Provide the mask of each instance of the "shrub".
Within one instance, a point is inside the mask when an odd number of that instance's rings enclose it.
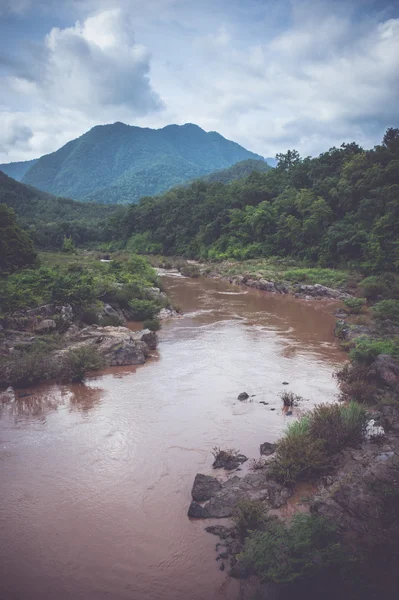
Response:
[[[377,339],[369,338],[365,336],[361,336],[355,340],[355,347],[350,350],[350,357],[354,362],[366,364],[370,364],[381,354],[389,354],[395,356],[399,355],[399,340],[390,338],[382,339]]]
[[[194,264],[186,263],[179,267],[179,270],[182,275],[186,277],[197,278],[200,276],[200,270],[198,266]]]
[[[104,366],[104,362],[97,349],[92,346],[81,346],[81,347],[68,351],[63,360],[61,375],[63,379],[79,382],[84,380],[86,372],[100,369]]]
[[[262,528],[268,520],[268,514],[267,507],[264,502],[258,500],[242,499],[237,504],[232,513],[232,519],[241,537],[243,538],[248,535],[251,531]]]
[[[87,325],[92,325],[96,324],[97,326],[100,322],[100,319],[96,311],[92,309],[88,309],[83,311],[80,318],[81,322]]]
[[[131,310],[133,320],[142,321],[146,320],[153,319],[157,313],[159,309],[159,305],[155,301],[143,299],[133,299],[129,301],[129,306]]]
[[[115,327],[122,326],[123,324],[122,320],[116,315],[103,315],[100,322],[102,326],[111,326]]]
[[[320,516],[314,515],[297,514],[291,520],[289,526],[279,522],[272,522],[266,531],[257,531],[250,534],[245,543],[244,551],[240,558],[244,569],[248,573],[254,573],[264,582],[272,582],[276,584],[292,584],[305,580],[309,581],[327,574],[331,568],[346,564],[348,559],[346,549],[340,541],[336,527],[329,521]]]
[[[277,481],[283,484],[292,485],[298,480],[308,478],[312,478],[327,470],[330,466],[330,462],[325,447],[324,441],[320,439],[315,439],[311,436],[309,428],[309,421],[307,417],[303,417],[301,420],[290,425],[286,432],[285,436],[278,442],[274,456],[270,463],[269,472],[270,476]]]
[[[374,301],[380,297],[385,297],[388,292],[388,288],[386,284],[382,278],[377,276],[371,276],[364,279],[360,282],[359,287],[364,297],[368,300]]]
[[[144,329],[148,329],[155,332],[159,330],[161,327],[160,321],[157,319],[149,319],[144,321],[143,326]]]
[[[394,324],[399,325],[399,300],[391,300],[383,300],[377,303],[372,307],[372,311],[375,318],[380,319],[388,319],[394,323]]]
[[[323,404],[316,406],[311,413],[309,417],[309,427],[311,436],[316,439],[323,439],[326,451],[330,454],[334,454],[346,446],[351,445],[356,445],[362,441],[365,432],[367,420],[367,414],[364,408],[355,402],[351,402],[347,405],[330,404],[332,405]]]
[[[362,310],[366,303],[366,299],[364,298],[348,298],[344,300],[344,303],[348,310],[351,314],[359,314]]]
[[[32,385],[44,380],[55,378],[58,376],[59,368],[59,364],[42,348],[34,348],[29,351],[19,352],[16,357],[16,350],[11,358],[4,359],[0,363],[0,385],[11,385],[18,388]]]

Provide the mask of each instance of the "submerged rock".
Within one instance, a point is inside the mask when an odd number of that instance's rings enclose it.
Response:
[[[193,487],[191,493],[193,500],[197,502],[201,502],[209,500],[212,496],[222,488],[221,483],[214,477],[201,474],[197,474],[194,481]]]
[[[249,398],[249,394],[245,392],[243,392],[239,394],[237,398],[238,400],[243,401],[247,400]]]

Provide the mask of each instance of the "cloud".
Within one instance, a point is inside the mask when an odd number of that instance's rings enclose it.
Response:
[[[5,156],[11,150],[23,151],[29,149],[30,141],[33,136],[32,130],[27,126],[20,123],[15,115],[4,113],[2,120],[2,126],[0,129],[0,145],[4,150]]]
[[[30,158],[53,150],[96,124],[119,121],[150,127],[159,127],[172,123],[195,122],[207,130],[214,130],[265,156],[296,147],[303,155],[314,155],[334,145],[356,140],[367,148],[379,142],[386,127],[398,125],[399,69],[399,14],[393,3],[386,0],[338,0],[334,3],[321,0],[247,0],[244,6],[241,0],[204,0],[200,3],[190,0],[65,0],[61,5],[53,0],[20,0],[20,5],[39,26],[39,18],[31,8],[39,6],[45,22],[51,23],[39,40],[31,38],[28,44],[0,46],[0,69],[7,74],[0,81],[0,120],[13,118],[14,126],[31,129],[32,135],[23,142],[0,147],[0,162],[6,150],[13,159]]]

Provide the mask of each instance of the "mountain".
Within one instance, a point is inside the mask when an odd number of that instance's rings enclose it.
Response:
[[[242,179],[248,176],[253,172],[260,172],[265,173],[273,168],[263,160],[247,159],[248,160],[241,161],[228,168],[219,170],[205,176],[201,177],[201,181],[214,182],[229,183],[236,180]]]
[[[173,187],[247,159],[263,160],[261,156],[248,151],[237,143],[228,140],[215,132],[206,132],[195,124],[171,125],[157,130],[126,125],[120,122],[110,125],[96,126],[79,138],[73,140],[54,153],[41,157],[26,172],[22,181],[44,191],[84,201],[95,201],[108,204],[137,202],[143,196],[156,195]]]
[[[277,166],[278,162],[275,157],[266,157],[265,161],[272,167],[275,168]]]
[[[105,224],[110,228],[109,218],[124,211],[126,207],[98,205],[91,203],[84,203],[64,198],[59,198],[16,181],[0,170],[0,204],[4,203],[13,209],[22,225],[28,229],[36,246],[44,248],[61,248],[64,236],[71,236],[75,243],[85,243],[95,241],[103,241]]]
[[[0,164],[0,171],[3,171],[7,175],[20,182],[23,178],[25,174],[37,161],[37,159],[33,159],[33,160],[21,162],[15,162],[4,164]]]

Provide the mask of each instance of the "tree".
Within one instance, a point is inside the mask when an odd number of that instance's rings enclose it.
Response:
[[[18,226],[14,211],[5,204],[0,204],[0,274],[7,274],[11,273],[22,267],[33,265],[36,259],[36,253],[32,242],[27,233]]]

